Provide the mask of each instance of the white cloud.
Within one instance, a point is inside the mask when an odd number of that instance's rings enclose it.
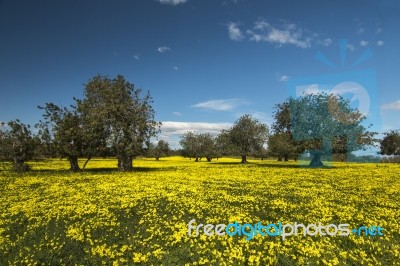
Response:
[[[138,54],[136,55],[134,55],[134,57],[136,60],[140,60],[140,55]]]
[[[384,45],[384,41],[380,40],[378,41],[377,42],[378,47],[379,46],[383,46]]]
[[[179,116],[181,116],[183,115],[179,112],[173,112],[173,115],[181,117]]]
[[[212,100],[204,102],[201,102],[194,105],[192,105],[192,107],[199,108],[214,110],[221,111],[229,111],[240,105],[245,104],[245,101],[241,99],[224,99],[222,100]]]
[[[174,66],[173,69],[177,71],[178,70],[180,69],[176,66]]]
[[[363,46],[367,46],[368,45],[368,41],[366,41],[362,40],[361,42],[360,40],[360,45]]]
[[[161,128],[162,134],[167,135],[165,136],[177,135],[181,135],[187,132],[188,131],[193,131],[201,133],[204,133],[219,134],[222,129],[228,129],[233,125],[230,123],[217,123],[195,122],[183,122],[167,121],[163,121],[162,124]]]
[[[238,27],[237,23],[230,22],[228,25],[228,30],[229,38],[233,40],[238,41],[242,40],[244,37],[243,33],[241,31]]]
[[[324,40],[320,42],[323,46],[327,46],[326,47],[331,45],[333,41],[331,40],[333,39],[328,38],[324,39]]]
[[[183,4],[187,2],[187,0],[159,0],[157,1],[163,4],[165,4],[174,5]]]
[[[292,23],[290,24],[286,23],[281,25],[273,25],[263,20],[259,20],[254,23],[254,27],[251,29],[249,29],[245,32],[250,36],[249,39],[251,41],[262,42],[260,41],[276,44],[279,46],[286,45],[293,45],[302,48],[307,48],[311,47],[311,38],[307,31],[297,27],[297,25]]]
[[[397,101],[389,103],[383,104],[381,107],[382,110],[400,110],[400,100]]]
[[[157,50],[158,52],[163,53],[170,51],[171,51],[173,50],[169,47],[165,46],[160,46],[162,47],[158,47]]]
[[[286,75],[277,75],[277,80],[281,82],[284,82],[288,81],[290,77]]]

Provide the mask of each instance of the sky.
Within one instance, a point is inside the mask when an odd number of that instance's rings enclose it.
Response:
[[[172,147],[178,147],[179,136],[188,130],[215,133],[230,127],[242,114],[249,114],[270,126],[275,104],[282,102],[290,96],[298,97],[302,93],[335,92],[352,100],[353,107],[360,107],[379,132],[400,128],[400,51],[400,1],[306,1],[216,0],[161,0],[109,1],[95,0],[44,1],[0,0],[0,121],[6,122],[18,118],[23,122],[33,125],[43,117],[37,106],[49,102],[68,107],[73,101],[73,97],[82,98],[85,83],[98,73],[112,77],[121,74],[138,89],[149,90],[154,100],[156,119],[164,124],[159,139],[168,140]]]

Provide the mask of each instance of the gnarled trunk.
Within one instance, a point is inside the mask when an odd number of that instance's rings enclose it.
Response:
[[[195,159],[195,162],[199,162],[199,158],[197,156]]]
[[[314,167],[319,167],[323,166],[323,164],[321,160],[321,154],[317,153],[315,153],[312,158],[311,162],[310,162],[309,166]]]
[[[242,164],[247,163],[247,156],[246,155],[242,155],[241,158],[242,158],[241,162]]]
[[[211,162],[212,161],[212,157],[207,157],[207,162]]]
[[[133,159],[133,157],[129,155],[122,155],[118,156],[118,169],[121,171],[132,171],[133,169],[132,163]]]
[[[70,171],[75,172],[80,171],[80,168],[78,162],[78,156],[70,156],[68,157],[70,164]]]

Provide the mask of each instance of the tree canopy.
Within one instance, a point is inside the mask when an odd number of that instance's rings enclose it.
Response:
[[[135,89],[134,85],[125,80],[123,76],[119,75],[112,79],[105,76],[97,75],[88,82],[85,86],[83,100],[77,100],[77,109],[82,114],[84,122],[90,128],[94,129],[95,135],[99,134],[106,137],[106,143],[117,156],[118,162],[118,168],[122,171],[128,171],[133,169],[132,164],[133,158],[143,153],[146,143],[149,143],[151,137],[155,136],[159,131],[160,124],[154,120],[155,112],[152,106],[153,101],[149,92],[143,95],[141,89]]]
[[[388,132],[384,133],[384,137],[383,138],[380,142],[380,154],[385,155],[400,155],[400,131],[398,130],[391,130]]]
[[[241,163],[247,163],[247,156],[258,153],[262,150],[267,140],[269,132],[268,126],[260,122],[249,114],[245,114],[237,120],[231,128],[227,132],[229,147],[235,154],[240,155],[242,159]]]
[[[0,160],[8,161],[12,162],[14,171],[26,171],[31,168],[25,163],[29,160],[33,158],[35,147],[35,142],[33,138],[30,130],[30,126],[23,123],[17,119],[6,123],[8,124],[2,123],[0,127]]]
[[[308,94],[298,98],[289,98],[287,101],[291,118],[290,123],[294,140],[302,143],[304,150],[306,150],[313,156],[309,166],[322,166],[321,155],[330,156],[334,151],[350,153],[350,152],[363,149],[375,143],[375,139],[373,138],[376,133],[367,131],[361,122],[366,118],[356,109],[351,108],[350,102],[339,96],[322,93],[320,94]]]

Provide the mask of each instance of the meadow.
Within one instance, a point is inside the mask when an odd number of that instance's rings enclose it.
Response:
[[[33,171],[26,173],[9,172],[6,164],[0,165],[0,265],[201,265],[400,265],[400,165],[381,163],[334,163],[332,168],[311,169],[299,167],[298,162],[280,162],[269,160],[250,160],[250,164],[242,165],[239,159],[224,158],[208,163],[204,161],[196,163],[192,160],[179,157],[171,157],[158,160],[151,159],[134,159],[134,172],[116,172],[116,161],[112,159],[97,159],[90,161],[85,172],[69,173],[67,161],[57,159],[30,163]],[[279,237],[257,235],[248,242],[244,236],[188,235],[188,222],[193,219],[202,224],[257,223],[297,223],[349,224],[351,229],[360,226],[380,226],[384,229],[383,236],[360,236],[353,234],[346,236],[289,236],[284,241]]]

